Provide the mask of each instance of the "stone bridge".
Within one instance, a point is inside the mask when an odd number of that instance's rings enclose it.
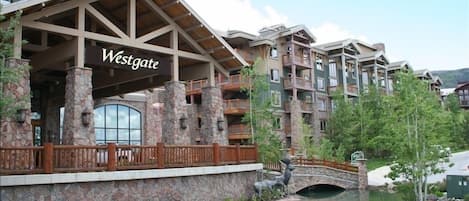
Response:
[[[292,176],[289,183],[289,193],[295,193],[309,187],[320,185],[327,185],[336,186],[345,189],[365,189],[367,186],[367,172],[365,162],[365,160],[359,161],[358,167],[345,163],[340,163],[322,160],[317,160],[313,159],[311,160],[297,159],[292,161],[295,168],[292,172]]]

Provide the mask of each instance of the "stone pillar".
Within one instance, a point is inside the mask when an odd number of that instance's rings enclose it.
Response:
[[[94,145],[96,142],[94,130],[94,119],[93,115],[94,105],[92,94],[92,69],[83,67],[72,67],[67,70],[65,90],[64,122],[63,125],[63,144],[72,145]],[[87,126],[83,120],[83,116],[88,122]]]
[[[145,118],[145,130],[143,138],[143,144],[148,145],[155,145],[159,142],[162,142],[162,119],[163,111],[162,94],[163,91],[159,90],[156,90],[151,92],[146,92],[145,115],[144,120]]]
[[[367,172],[366,159],[359,159],[357,160],[358,164],[358,173],[359,179],[358,177],[359,186],[359,190],[363,190],[367,189],[368,185],[368,179]]]
[[[290,119],[291,123],[291,147],[295,149],[295,150],[299,150],[300,148],[300,139],[302,135],[302,130],[301,125],[302,115],[301,110],[300,101],[296,99],[294,99],[290,101],[290,109],[291,115]]]
[[[182,82],[176,81],[170,81],[165,83],[165,90],[166,88],[164,99],[164,108],[163,129],[162,127],[163,134],[162,138],[164,143],[170,144],[174,144],[185,145],[190,144],[191,141],[189,125],[189,118],[195,118],[193,117],[188,117],[186,109],[185,86]],[[181,128],[182,118],[186,117],[185,123],[187,127]]]
[[[207,144],[218,143],[221,145],[228,145],[227,128],[225,123],[226,121],[224,115],[222,94],[220,88],[218,87],[209,86],[202,89],[202,111],[201,113],[202,117],[202,121],[201,144]],[[221,125],[221,129],[218,128],[219,120]]]
[[[6,117],[1,119],[0,147],[13,147],[32,146],[33,144],[32,130],[31,119],[31,103],[30,94],[31,90],[30,85],[30,74],[29,70],[21,70],[20,72],[21,74],[17,82],[5,84],[2,89],[4,94],[2,98],[9,97],[13,98],[16,103],[13,107],[23,110],[25,114],[25,118],[23,123],[18,123],[15,115],[10,117]],[[23,66],[28,65],[28,61],[21,59],[9,58],[5,60],[7,68],[20,68]],[[16,108],[13,112],[16,113]]]

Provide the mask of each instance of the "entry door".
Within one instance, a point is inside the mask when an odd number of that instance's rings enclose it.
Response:
[[[42,146],[42,122],[38,120],[32,120],[32,128],[33,145],[36,146]]]

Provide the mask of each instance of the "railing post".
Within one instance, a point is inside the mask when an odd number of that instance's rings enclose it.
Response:
[[[241,155],[240,157],[241,153],[240,144],[238,143],[236,143],[236,162],[237,164],[241,164]]]
[[[258,146],[255,142],[254,147],[255,161],[258,162],[259,162],[259,155],[258,150]]]
[[[116,144],[114,143],[108,143],[107,148],[107,152],[108,154],[107,159],[108,157],[107,166],[107,170],[110,171],[116,171],[117,167],[116,155]]]
[[[161,169],[164,168],[164,155],[165,157],[164,150],[164,143],[157,143],[157,168]]]
[[[49,174],[53,173],[53,144],[51,143],[45,143],[44,146],[43,159],[44,173]]]
[[[214,165],[220,165],[220,148],[218,143],[213,143],[213,161]]]

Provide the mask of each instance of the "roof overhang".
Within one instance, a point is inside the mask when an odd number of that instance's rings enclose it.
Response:
[[[312,33],[306,26],[302,25],[298,25],[289,28],[281,33],[280,36],[286,36],[302,31],[304,31],[306,35],[313,43],[317,41],[316,37],[312,34]]]

